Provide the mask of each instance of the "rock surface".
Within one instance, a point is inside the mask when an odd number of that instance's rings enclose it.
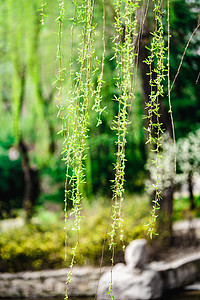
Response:
[[[144,239],[139,239],[131,242],[127,247],[125,253],[125,260],[126,264],[129,268],[134,270],[136,268],[143,268],[147,262],[148,257],[148,253],[146,248],[147,244],[147,241]]]
[[[123,264],[118,264],[113,268],[112,277],[112,289],[113,295],[116,300],[139,300],[156,299],[161,297],[162,293],[162,282],[160,277],[156,271],[148,269],[141,271],[138,270],[132,271]],[[109,290],[109,282],[111,279],[111,273],[107,272],[101,277],[99,285],[98,293],[97,295],[100,300],[104,300],[110,299],[110,295],[107,294]]]
[[[180,288],[185,286],[191,284],[200,279],[200,253],[195,253],[197,254],[191,254],[184,257],[186,258],[181,258],[171,262],[167,263],[155,263],[155,262],[151,264],[151,268],[153,268],[159,274],[162,279],[164,283],[164,290],[170,290]]]
[[[136,300],[156,299],[162,296],[165,290],[170,290],[183,287],[200,279],[200,253],[189,255],[184,258],[178,259],[169,263],[155,262],[148,265],[146,264],[148,255],[146,247],[146,240],[137,240],[130,243],[125,252],[125,257],[126,265],[122,264],[119,264],[114,267],[112,273],[112,292],[116,300]],[[109,295],[107,295],[110,286],[111,276],[111,272],[106,272],[101,278],[99,283],[98,296],[99,300],[110,299]]]
[[[59,297],[57,296],[63,297],[65,296],[67,275],[70,269],[61,269],[59,270],[55,270],[53,271],[49,270],[37,272],[22,272],[14,274],[4,273],[0,275],[0,298],[9,297],[14,297],[18,298],[25,297]],[[74,267],[72,276],[72,280],[69,286],[68,292],[69,296],[94,296],[96,293],[99,276],[99,269],[91,267]],[[102,273],[108,270],[110,268],[102,268]]]
[[[156,299],[161,297],[163,289],[163,284],[160,276],[157,272],[152,269],[146,267],[148,256],[147,248],[146,247],[147,243],[145,239],[139,239],[131,242],[127,247],[125,253],[125,259],[126,265],[122,264],[118,264],[113,267],[112,274],[112,291],[113,295],[116,300],[137,300]],[[111,273],[107,271],[101,278],[99,284],[98,293],[97,295],[100,300],[104,300],[110,299],[110,295],[108,295],[109,288],[110,286],[109,282],[111,281]]]

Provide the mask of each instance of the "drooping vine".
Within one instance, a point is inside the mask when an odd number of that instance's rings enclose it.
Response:
[[[135,60],[137,53],[134,51],[135,47],[135,38],[137,35],[137,21],[134,13],[139,6],[139,1],[125,1],[119,0],[114,2],[115,8],[115,15],[116,13],[115,22],[116,36],[114,39],[114,45],[115,53],[114,57],[116,61],[118,71],[117,82],[117,87],[120,95],[114,99],[118,102],[118,113],[113,122],[114,124],[112,129],[116,131],[117,139],[116,146],[117,144],[116,163],[114,164],[115,176],[112,189],[113,190],[111,219],[110,244],[110,250],[112,251],[111,264],[111,274],[110,287],[108,293],[113,300],[114,298],[112,291],[112,268],[114,264],[114,258],[117,232],[119,232],[123,247],[123,251],[125,247],[123,241],[123,229],[122,206],[124,195],[125,171],[125,161],[126,163],[125,150],[127,129],[129,122],[128,118],[130,105],[134,99],[133,88],[133,80]]]
[[[79,246],[79,236],[82,216],[81,211],[82,210],[81,203],[83,197],[82,193],[83,185],[85,182],[85,161],[87,153],[87,144],[89,121],[89,112],[90,102],[98,114],[98,126],[101,122],[100,118],[103,110],[101,107],[101,99],[102,101],[101,91],[103,83],[103,72],[105,53],[105,5],[103,1],[103,53],[101,62],[96,56],[94,42],[95,29],[94,16],[94,0],[73,0],[74,12],[72,20],[71,36],[70,70],[69,75],[71,84],[68,96],[64,106],[63,95],[63,83],[65,70],[62,66],[62,55],[61,51],[62,31],[62,27],[64,16],[64,1],[59,2],[60,11],[60,15],[57,19],[59,26],[58,39],[59,37],[57,58],[59,63],[58,78],[58,98],[60,103],[59,110],[59,115],[62,120],[62,127],[59,133],[63,135],[64,139],[63,159],[66,164],[65,201],[65,218],[66,244],[67,246],[68,232],[69,228],[67,228],[68,212],[67,204],[71,202],[71,209],[70,214],[74,219],[72,230],[76,232],[77,240],[71,252],[72,257],[69,272],[67,277],[66,300],[68,297],[68,286],[72,278],[72,273],[73,267]],[[80,41],[78,47],[78,56],[73,52],[74,42],[74,36],[75,26],[78,33]],[[95,89],[94,81],[95,75],[97,78],[97,84]],[[98,72],[101,65],[100,75]],[[78,29],[81,28],[81,33]]]
[[[102,56],[101,65],[100,75],[98,75],[98,68],[96,56],[95,57],[95,63],[97,75],[97,86],[95,90],[94,91],[94,104],[92,109],[96,111],[98,113],[97,126],[98,126],[102,123],[101,119],[101,115],[103,111],[104,111],[106,107],[103,107],[102,109],[101,105],[102,97],[101,92],[103,84],[104,65],[106,49],[105,38],[105,17],[106,19],[105,12],[105,0],[102,1],[103,9],[103,19],[102,32],[103,50]]]
[[[146,117],[148,121],[148,126],[147,130],[148,134],[148,138],[147,143],[151,143],[152,147],[151,151],[155,152],[155,159],[152,160],[152,164],[156,166],[155,176],[156,178],[155,182],[152,186],[155,196],[153,200],[153,208],[151,214],[152,217],[148,225],[148,232],[151,238],[153,235],[157,235],[154,229],[156,221],[158,215],[157,212],[160,208],[160,200],[162,199],[161,194],[159,188],[159,171],[161,167],[160,164],[160,159],[162,156],[160,152],[162,144],[162,135],[163,133],[162,124],[160,121],[160,99],[164,96],[163,83],[164,77],[167,75],[166,72],[164,60],[165,60],[165,54],[167,49],[164,44],[163,14],[162,7],[162,0],[153,0],[155,20],[155,29],[152,35],[152,39],[150,47],[147,49],[151,52],[149,56],[144,62],[149,65],[149,73],[151,93],[149,96],[149,100],[146,104],[146,106],[148,113]]]
[[[64,149],[67,168],[71,169],[71,175],[67,174],[69,178],[69,183],[71,186],[70,191],[66,185],[66,202],[68,197],[72,202],[72,208],[71,213],[75,217],[73,229],[77,234],[77,241],[75,246],[73,249],[71,264],[67,279],[67,291],[68,289],[68,285],[71,280],[71,275],[77,248],[79,244],[79,237],[81,217],[81,202],[82,198],[81,185],[85,182],[84,163],[86,152],[86,140],[88,136],[88,127],[89,117],[88,113],[89,101],[93,87],[93,83],[91,79],[93,50],[94,52],[93,41],[94,28],[93,19],[93,5],[92,1],[76,1],[75,5],[76,13],[77,23],[81,23],[82,27],[81,40],[78,61],[80,67],[79,72],[76,72],[74,79],[73,68],[73,57],[71,57],[71,82],[70,97],[68,107],[67,131],[66,138],[67,147]],[[75,30],[73,26],[71,30]],[[68,296],[66,292],[66,299]]]
[[[64,140],[64,144],[66,147],[66,134],[65,130],[66,124],[66,120],[64,115],[63,96],[63,84],[64,80],[65,70],[62,65],[62,34],[63,22],[65,17],[65,13],[64,2],[59,1],[61,2],[58,2],[59,6],[59,15],[55,22],[57,22],[59,27],[58,32],[58,37],[57,54],[56,59],[57,57],[58,65],[58,73],[56,82],[58,82],[57,91],[58,89],[58,94],[57,99],[59,102],[58,111],[58,115],[62,121],[61,130],[57,133],[59,134],[63,134]],[[67,213],[66,196],[66,187],[67,181],[66,179],[65,186],[65,197],[64,201],[65,205],[64,204],[65,220],[65,228],[63,229],[66,229],[66,217]],[[66,246],[65,248],[65,260],[66,258]],[[66,237],[65,239],[65,245],[66,243]]]
[[[40,20],[42,27],[44,25],[44,21],[46,16],[45,11],[44,11],[47,4],[48,3],[43,1],[45,0],[42,0],[41,8],[37,10],[41,11],[40,12],[41,20]]]

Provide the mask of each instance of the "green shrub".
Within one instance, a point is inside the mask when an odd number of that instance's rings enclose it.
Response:
[[[71,248],[75,245],[77,238],[73,231],[69,229],[72,225],[72,216],[68,221],[69,237],[67,243],[66,254],[66,261],[64,260],[65,252],[65,242],[64,221],[61,217],[64,213],[61,211],[55,212],[51,212],[41,207],[37,209],[37,214],[33,219],[31,224],[27,224],[20,228],[14,228],[1,233],[0,240],[0,271],[6,271],[13,272],[25,270],[40,270],[50,268],[57,268],[68,267],[71,261]],[[80,236],[80,247],[77,254],[76,259],[77,264],[82,265],[89,264],[99,266],[101,257],[102,249],[106,233],[110,208],[107,200],[98,199],[98,201],[93,202],[92,206],[83,208],[83,213],[85,216],[82,221]],[[133,239],[144,237],[146,219],[145,212],[148,204],[147,199],[131,197],[129,196],[124,204],[124,212],[126,216],[124,223],[124,241],[126,246]],[[104,256],[104,264],[110,264],[111,254],[109,250],[109,238],[106,237]],[[116,262],[123,259],[122,247],[119,237],[116,249]]]
[[[49,227],[33,225],[27,225],[20,229],[14,229],[1,234],[0,245],[0,261],[1,271],[6,271],[13,272],[11,271],[32,270],[38,270],[48,268],[54,268],[62,266],[63,258],[64,235],[63,231],[59,229],[54,226]]]

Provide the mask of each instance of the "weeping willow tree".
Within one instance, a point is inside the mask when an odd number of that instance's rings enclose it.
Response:
[[[155,24],[150,45],[148,48],[149,54],[144,63],[148,66],[148,72],[150,91],[146,105],[147,132],[148,136],[147,143],[151,145],[150,150],[157,154],[152,162],[156,168],[156,180],[153,186],[154,194],[152,216],[147,228],[151,238],[155,233],[155,226],[162,197],[159,188],[159,175],[163,127],[160,119],[161,115],[160,108],[164,93],[163,80],[168,76],[168,89],[170,88],[169,69],[169,43],[170,39],[169,20],[169,1],[153,0],[150,6],[149,1],[127,1],[117,0],[112,4],[115,32],[112,38],[114,53],[112,58],[115,62],[116,68],[116,84],[117,92],[111,100],[117,103],[117,114],[113,117],[112,128],[116,133],[116,147],[114,169],[115,174],[112,183],[112,194],[110,218],[110,231],[105,234],[110,236],[111,263],[113,267],[116,242],[116,237],[119,233],[124,250],[123,235],[123,227],[122,206],[124,199],[125,168],[126,160],[125,148],[126,148],[128,128],[130,121],[131,108],[134,104],[137,80],[140,44],[149,7],[153,10],[153,16]],[[100,34],[102,42],[102,54],[100,58],[96,54],[95,34],[97,34],[95,18],[95,1],[77,0],[74,2],[74,11],[72,19],[71,32],[70,80],[71,82],[69,92],[64,100],[63,93],[65,78],[65,70],[62,59],[64,49],[62,45],[63,30],[65,15],[64,1],[58,1],[59,6],[58,27],[58,41],[57,58],[59,67],[57,79],[58,99],[60,103],[59,110],[59,115],[62,122],[62,127],[59,133],[63,135],[64,140],[63,157],[67,167],[65,189],[65,215],[66,231],[68,216],[67,204],[70,200],[73,206],[69,216],[74,216],[74,225],[72,229],[77,233],[77,241],[72,250],[72,258],[67,280],[67,290],[71,279],[72,271],[79,245],[79,237],[81,226],[81,202],[83,198],[83,186],[85,182],[85,163],[87,155],[88,145],[90,115],[91,109],[97,112],[97,126],[101,125],[102,121],[101,116],[106,108],[102,106],[102,96],[105,54],[106,50],[105,35],[106,3],[102,0],[102,22]],[[163,8],[167,9],[168,34],[167,43],[165,43],[163,24]],[[74,61],[74,41],[77,27],[81,27],[79,32],[78,55]],[[112,299],[112,267],[109,293]],[[169,112],[173,121],[169,90]],[[66,241],[68,236],[67,230]]]
[[[53,117],[57,112],[54,102],[56,88],[52,84],[55,79],[56,63],[49,64],[47,60],[55,61],[55,52],[54,45],[57,39],[56,35],[51,35],[56,29],[56,25],[54,21],[56,17],[52,15],[51,19],[47,19],[48,29],[45,30],[42,26],[41,17],[41,5],[40,1],[33,1],[29,3],[26,1],[17,1],[14,6],[13,1],[8,0],[1,3],[0,27],[2,32],[0,45],[1,49],[1,64],[0,68],[1,76],[1,100],[0,104],[2,125],[5,124],[5,133],[1,135],[1,142],[7,139],[7,148],[14,147],[16,152],[21,156],[24,181],[24,187],[23,206],[26,211],[28,220],[32,217],[35,204],[39,194],[41,180],[39,173],[44,167],[51,163],[51,156],[56,153],[57,136],[58,126],[55,122]],[[57,6],[52,3],[48,7],[53,11]]]

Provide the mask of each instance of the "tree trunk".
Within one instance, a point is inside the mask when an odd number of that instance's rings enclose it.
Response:
[[[22,69],[18,68],[18,72],[21,82],[21,89],[19,99],[19,103],[17,111],[16,120],[16,133],[18,137],[18,144],[19,150],[21,154],[22,160],[22,168],[24,176],[24,185],[25,183],[24,191],[23,206],[25,210],[26,214],[26,218],[28,222],[29,221],[33,214],[36,201],[39,194],[39,176],[38,171],[37,169],[30,166],[30,162],[28,154],[28,147],[24,141],[22,137],[22,134],[20,128],[20,122],[21,114],[25,98],[26,68],[22,66]]]
[[[189,193],[190,205],[190,209],[191,211],[194,210],[195,206],[194,200],[193,187],[193,181],[192,172],[190,172],[188,176],[188,185]]]
[[[160,212],[158,218],[158,227],[159,239],[159,243],[163,245],[163,246],[167,246],[171,244],[172,242],[172,224],[173,204],[173,198],[174,188],[172,183],[172,186],[164,190],[163,194],[162,195],[162,199],[160,203]]]
[[[34,207],[39,194],[39,177],[38,170],[35,168],[30,167],[30,163],[28,155],[28,148],[27,146],[22,139],[21,139],[19,143],[19,147],[22,158],[22,166],[24,175],[25,189],[23,202],[23,206],[26,212],[26,217],[29,222],[34,212]]]

